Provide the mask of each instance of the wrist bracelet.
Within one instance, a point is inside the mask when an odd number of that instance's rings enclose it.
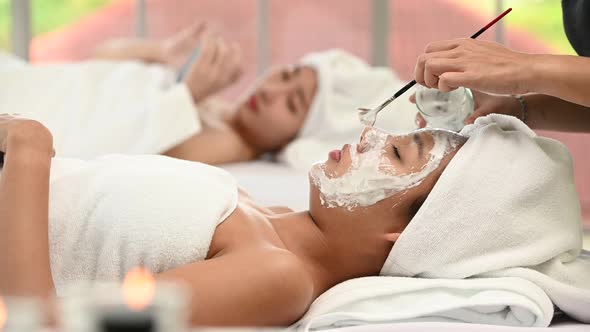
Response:
[[[513,95],[513,96],[519,103],[521,107],[522,115],[521,119],[526,125],[526,123],[528,116],[528,106],[525,100],[524,100],[523,96],[519,95]]]

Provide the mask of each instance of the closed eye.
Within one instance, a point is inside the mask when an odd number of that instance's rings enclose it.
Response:
[[[289,71],[285,70],[284,70],[282,71],[281,72],[281,80],[284,81],[288,81],[290,79],[290,75]]]
[[[395,145],[392,145],[394,154],[401,162],[401,156],[398,149]]]
[[[289,111],[293,114],[297,114],[297,110],[293,101],[290,97],[287,101],[287,106]]]

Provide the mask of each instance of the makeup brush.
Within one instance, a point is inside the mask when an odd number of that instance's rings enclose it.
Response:
[[[417,83],[413,80],[407,84],[399,90],[391,97],[379,106],[375,108],[371,109],[365,108],[358,108],[359,116],[361,123],[367,126],[373,126],[376,120],[377,114],[389,104],[400,96]],[[470,38],[474,39],[476,38],[501,19],[510,12],[513,8],[509,8],[502,13],[470,37]]]

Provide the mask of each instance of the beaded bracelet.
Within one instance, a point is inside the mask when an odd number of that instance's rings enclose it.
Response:
[[[520,95],[513,95],[513,96],[520,104],[522,112],[522,116],[521,120],[525,123],[526,123],[528,116],[528,106],[526,102],[522,96]]]

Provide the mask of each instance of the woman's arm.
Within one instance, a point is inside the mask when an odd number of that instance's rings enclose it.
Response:
[[[475,102],[474,111],[469,117],[465,119],[465,124],[471,124],[479,117],[494,113],[505,114],[513,116],[525,121],[526,124],[533,129],[572,132],[579,132],[590,133],[590,108],[560,99],[552,96],[540,94],[529,94],[522,96],[526,105],[526,114],[520,102],[513,96],[488,94],[480,91],[472,90]],[[426,127],[426,122],[419,112],[416,115],[416,123],[419,128]],[[411,95],[410,101],[415,103],[415,96]]]
[[[135,60],[150,63],[165,63],[164,54],[161,42],[138,39],[117,39],[105,43],[96,48],[94,55],[94,57],[101,59],[120,61],[131,60]]]
[[[0,269],[0,293],[7,294],[46,297],[53,291],[53,284],[50,270],[48,240],[48,203],[50,166],[53,153],[52,146],[52,137],[48,130],[37,122],[0,116],[0,150],[6,153],[0,181]]]
[[[539,55],[517,52],[509,49],[497,43],[468,39],[457,39],[432,43],[428,45],[424,53],[419,56],[415,69],[415,78],[418,83],[430,87],[436,87],[444,91],[449,91],[460,86],[484,92],[509,95],[516,94],[537,93],[550,95],[571,102],[590,107],[590,58],[562,55]]]
[[[590,107],[590,58],[580,56],[560,55],[531,55],[532,59],[532,70],[534,76],[529,84],[531,86],[530,90],[536,92],[553,96],[574,103]]]
[[[247,145],[236,133],[228,129],[210,128],[206,127],[199,133],[194,135],[172,148],[162,153],[164,155],[175,158],[199,162],[212,165],[217,165],[235,162],[247,161],[255,159],[257,155],[254,150]]]
[[[95,51],[95,57],[110,60],[135,60],[150,63],[158,63],[167,65],[177,70],[181,68],[182,64],[186,61],[191,53],[199,43],[206,26],[203,22],[198,22],[163,40],[129,39],[118,39],[107,42],[98,47]]]
[[[492,95],[477,91],[473,91],[475,102],[475,109],[473,114],[465,120],[465,124],[473,123],[477,117],[484,116],[491,113],[498,113],[511,115],[525,121],[526,124],[533,129],[572,132],[590,132],[590,108],[563,100],[552,96],[540,94],[529,94],[522,96],[526,105],[526,111],[518,100],[514,96],[496,95]]]
[[[191,308],[190,315],[192,324],[203,326],[285,326],[293,323],[303,315],[313,300],[313,283],[300,261],[292,254],[283,250],[251,249],[246,248],[232,253],[172,270],[156,276],[157,279],[183,283],[190,288]]]
[[[590,133],[590,108],[552,96],[540,94],[532,94],[523,96],[528,109],[526,123],[530,127],[534,129],[559,131],[570,132],[581,132]],[[519,104],[518,106],[517,115],[521,116],[522,112]]]

